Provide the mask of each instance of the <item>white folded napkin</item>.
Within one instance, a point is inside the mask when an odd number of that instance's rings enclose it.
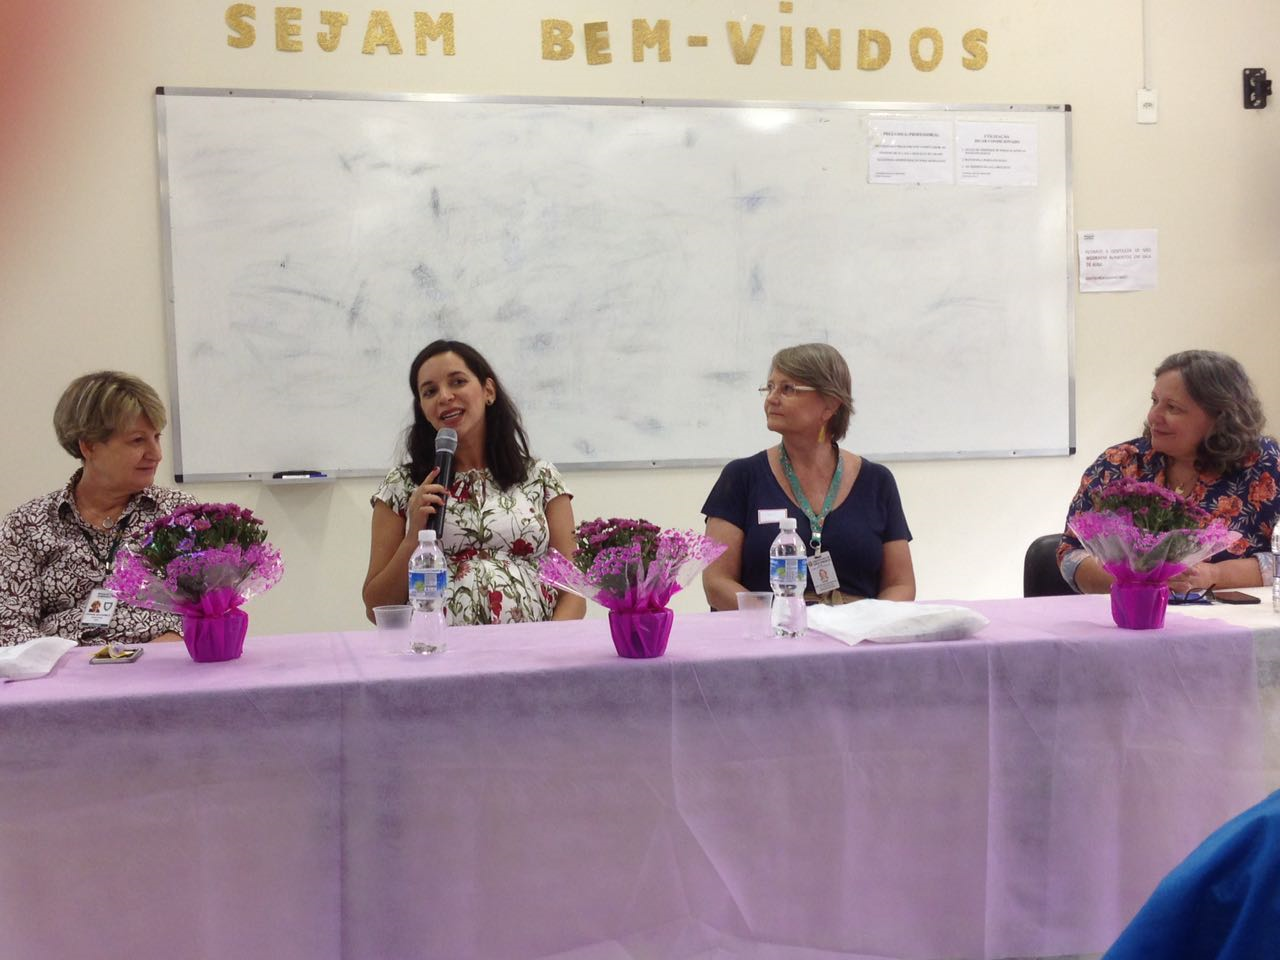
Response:
[[[74,641],[55,636],[35,638],[13,646],[0,647],[0,680],[25,680],[45,676],[65,653],[78,645]]]
[[[990,623],[986,617],[966,607],[868,599],[839,606],[813,606],[808,608],[808,627],[852,646],[866,639],[878,642],[905,642],[961,639],[972,635]]]

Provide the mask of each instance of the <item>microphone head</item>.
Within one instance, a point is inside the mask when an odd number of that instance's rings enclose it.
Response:
[[[456,452],[458,440],[456,431],[451,428],[442,428],[437,433],[435,441],[435,451],[438,453],[445,452],[452,454]]]

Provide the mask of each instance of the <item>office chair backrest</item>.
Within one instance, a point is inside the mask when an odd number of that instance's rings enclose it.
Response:
[[[1061,534],[1051,534],[1037,537],[1027,549],[1024,560],[1024,597],[1035,597],[1069,595],[1074,593],[1071,587],[1063,578],[1057,564],[1056,552],[1061,541]]]

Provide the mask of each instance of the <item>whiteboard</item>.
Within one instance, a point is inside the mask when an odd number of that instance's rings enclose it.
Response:
[[[778,347],[809,341],[830,341],[851,363],[856,411],[845,446],[875,459],[1069,454],[1074,444],[1070,107],[675,102],[354,95],[160,88],[157,98],[176,472],[184,480],[243,479],[303,468],[341,475],[377,475],[393,463],[412,405],[407,366],[417,350],[438,336],[466,340],[487,356],[521,410],[535,454],[564,466],[718,464],[768,445],[758,388]],[[879,124],[896,119],[1011,123],[1036,144],[1033,184],[1019,186],[869,182],[869,145]]]

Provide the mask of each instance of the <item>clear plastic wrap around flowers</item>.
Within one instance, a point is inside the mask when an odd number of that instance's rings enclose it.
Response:
[[[217,616],[272,588],[282,577],[284,568],[279,552],[265,540],[266,533],[251,512],[232,504],[201,504],[186,506],[148,525],[139,544],[118,554],[115,571],[105,583],[125,602],[148,609],[210,617]]]
[[[1189,568],[1228,547],[1241,537],[1220,519],[1212,520],[1203,510],[1181,497],[1155,484],[1126,479],[1110,485],[1094,497],[1095,511],[1077,514],[1068,524],[1086,550],[1117,580],[1131,582],[1163,583]]]
[[[663,530],[644,520],[614,519],[583,522],[577,530],[578,549],[572,561],[553,549],[539,563],[540,578],[549,585],[593,600],[613,612],[638,612],[662,610],[673,595],[688,584],[725,550],[724,545],[692,531]]]

